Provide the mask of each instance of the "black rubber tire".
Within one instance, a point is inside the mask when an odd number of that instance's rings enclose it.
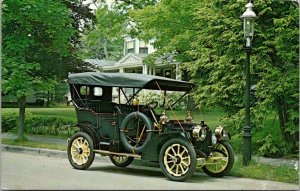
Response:
[[[76,132],[71,138],[68,144],[67,151],[68,159],[70,163],[75,169],[84,170],[88,168],[93,163],[95,155],[94,150],[94,146],[93,142],[91,138],[87,133],[81,132]],[[80,138],[83,140],[87,141],[88,145],[87,146],[89,150],[89,153],[88,158],[86,162],[82,164],[77,164],[76,161],[74,161],[72,156],[71,149],[74,141],[79,138]]]
[[[231,146],[228,142],[221,142],[220,145],[223,145],[226,150],[228,154],[228,161],[227,165],[224,170],[221,171],[217,173],[213,172],[212,172],[205,166],[202,167],[203,171],[208,175],[212,177],[222,177],[228,175],[232,168],[234,163],[234,154],[233,150]],[[216,152],[221,154],[224,155],[224,153],[217,150],[211,152]]]
[[[184,181],[188,178],[192,176],[196,169],[196,162],[197,158],[196,157],[196,153],[192,145],[186,140],[182,138],[173,138],[166,142],[162,147],[160,151],[159,158],[159,162],[161,170],[162,168],[163,173],[169,180],[174,181]],[[175,176],[168,172],[167,168],[164,162],[164,158],[167,153],[166,153],[168,148],[174,146],[172,145],[178,144],[183,147],[189,152],[187,154],[190,158],[190,164],[189,164],[187,172],[186,172],[180,176]],[[172,169],[173,168],[169,169],[172,170]]]
[[[142,113],[137,111],[138,112],[133,112],[126,116],[121,125],[120,130],[120,138],[122,142],[124,147],[128,152],[141,153],[143,149],[151,139],[153,133],[153,129],[151,121],[146,115]],[[145,141],[144,144],[138,147],[134,147],[131,145],[130,144],[123,130],[125,129],[130,120],[134,119],[135,118],[141,118],[146,125],[147,130],[147,136]]]
[[[115,166],[120,167],[124,167],[122,168],[126,167],[132,163],[134,159],[134,157],[127,157],[127,160],[123,162],[119,162],[115,160],[113,155],[109,155],[109,157],[111,161]]]

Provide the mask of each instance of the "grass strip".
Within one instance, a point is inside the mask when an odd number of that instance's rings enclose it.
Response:
[[[258,163],[252,159],[248,166],[243,166],[241,157],[238,157],[238,158],[235,162],[233,167],[229,175],[231,176],[238,177],[249,178],[265,180],[269,180],[283,182],[297,184],[299,184],[299,175],[297,170],[288,166],[283,165],[281,166],[274,166],[266,164],[260,163]]]
[[[36,148],[41,148],[52,149],[57,150],[66,151],[66,145],[58,144],[54,144],[44,143],[33,141],[23,139],[21,140],[16,139],[2,138],[2,144],[8,145],[19,146],[29,147]]]

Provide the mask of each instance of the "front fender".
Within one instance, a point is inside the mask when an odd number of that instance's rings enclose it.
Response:
[[[158,135],[153,136],[151,140],[148,143],[143,150],[141,154],[141,159],[144,160],[155,162],[158,162],[159,160],[159,154],[162,147],[167,141],[173,138],[181,138],[186,139],[185,136],[184,138],[180,132],[168,132],[170,133],[166,133]]]

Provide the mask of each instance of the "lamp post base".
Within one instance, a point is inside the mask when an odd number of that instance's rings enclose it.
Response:
[[[250,126],[246,126],[244,127],[243,144],[243,165],[246,166],[248,165],[251,159],[251,139],[252,137],[251,132],[251,128]]]

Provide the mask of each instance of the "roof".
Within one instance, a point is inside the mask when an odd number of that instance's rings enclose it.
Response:
[[[191,83],[184,81],[176,80],[168,78],[150,75],[141,74],[133,73],[110,73],[88,72],[83,73],[69,74],[68,79],[68,84],[94,85],[98,86],[117,87],[133,88],[152,89],[157,90],[180,91],[190,91],[195,85]]]
[[[115,61],[107,60],[101,59],[103,60],[95,59],[86,59],[85,61],[90,63],[94,65],[101,66],[112,66],[117,62]]]

